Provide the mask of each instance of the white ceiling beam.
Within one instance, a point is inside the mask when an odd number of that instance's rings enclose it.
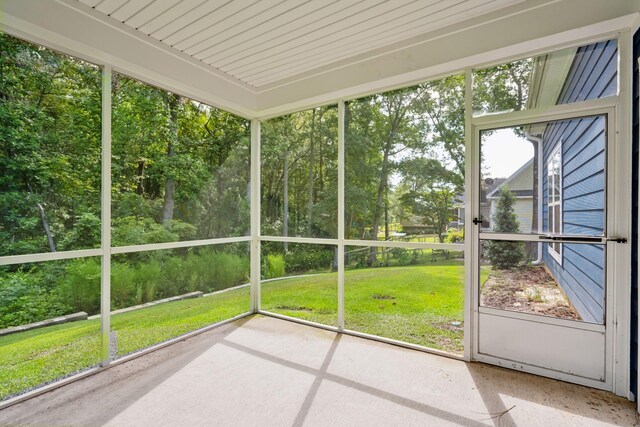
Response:
[[[150,37],[141,35],[127,25],[107,17],[100,18],[101,13],[75,0],[40,1],[36,3],[22,0],[4,0],[2,4],[2,17],[0,29],[8,33],[97,64],[110,64],[114,70],[163,88],[249,118],[256,115],[256,96],[251,87],[209,66],[165,45]]]
[[[261,117],[269,117],[302,109],[319,104],[325,104],[417,83],[462,71],[467,67],[475,67],[509,60],[590,41],[607,34],[611,36],[617,31],[630,27],[639,14],[640,0],[629,0],[612,2],[599,0],[531,0],[401,42],[396,45],[344,60],[326,67],[258,89],[258,108]]]

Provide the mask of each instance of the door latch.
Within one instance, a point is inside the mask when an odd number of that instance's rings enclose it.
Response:
[[[618,243],[622,243],[626,244],[628,242],[627,238],[617,237],[613,237],[615,238],[607,238],[607,241],[610,241]]]
[[[483,220],[481,216],[480,218],[474,218],[472,222],[473,222],[474,225],[477,225],[482,224]]]

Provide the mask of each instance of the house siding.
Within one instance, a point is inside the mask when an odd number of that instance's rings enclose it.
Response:
[[[543,141],[543,230],[549,230],[547,197],[548,193],[547,163],[555,148],[562,143],[562,232],[568,235],[605,235],[605,209],[606,119],[602,116],[568,120],[551,123],[546,127]],[[603,245],[580,244],[562,244],[562,263],[558,263],[548,252],[548,244],[543,251],[543,260],[552,274],[560,284],[570,301],[585,321],[599,323],[604,322],[605,310],[605,249]],[[607,41],[579,48],[558,100],[558,104],[570,103],[609,96],[615,94],[617,77],[616,69],[617,55],[616,41]]]

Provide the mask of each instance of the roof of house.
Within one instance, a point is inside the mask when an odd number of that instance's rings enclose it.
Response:
[[[486,197],[488,200],[497,198],[499,192],[501,188],[505,186],[508,188],[509,184],[513,182],[521,175],[527,171],[532,166],[533,162],[533,158],[524,164],[510,176],[506,179],[503,179],[498,185],[493,187],[491,191],[487,193]],[[528,188],[524,189],[509,189],[517,197],[533,197],[533,188]],[[533,187],[533,182],[531,182],[531,187]],[[530,181],[526,180],[524,181],[528,183]]]

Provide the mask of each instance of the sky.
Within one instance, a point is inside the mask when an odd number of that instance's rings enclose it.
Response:
[[[487,178],[507,178],[534,156],[533,145],[528,141],[515,135],[511,129],[501,129],[493,132],[490,136],[483,139],[481,147],[483,160],[482,163],[483,176]]]

